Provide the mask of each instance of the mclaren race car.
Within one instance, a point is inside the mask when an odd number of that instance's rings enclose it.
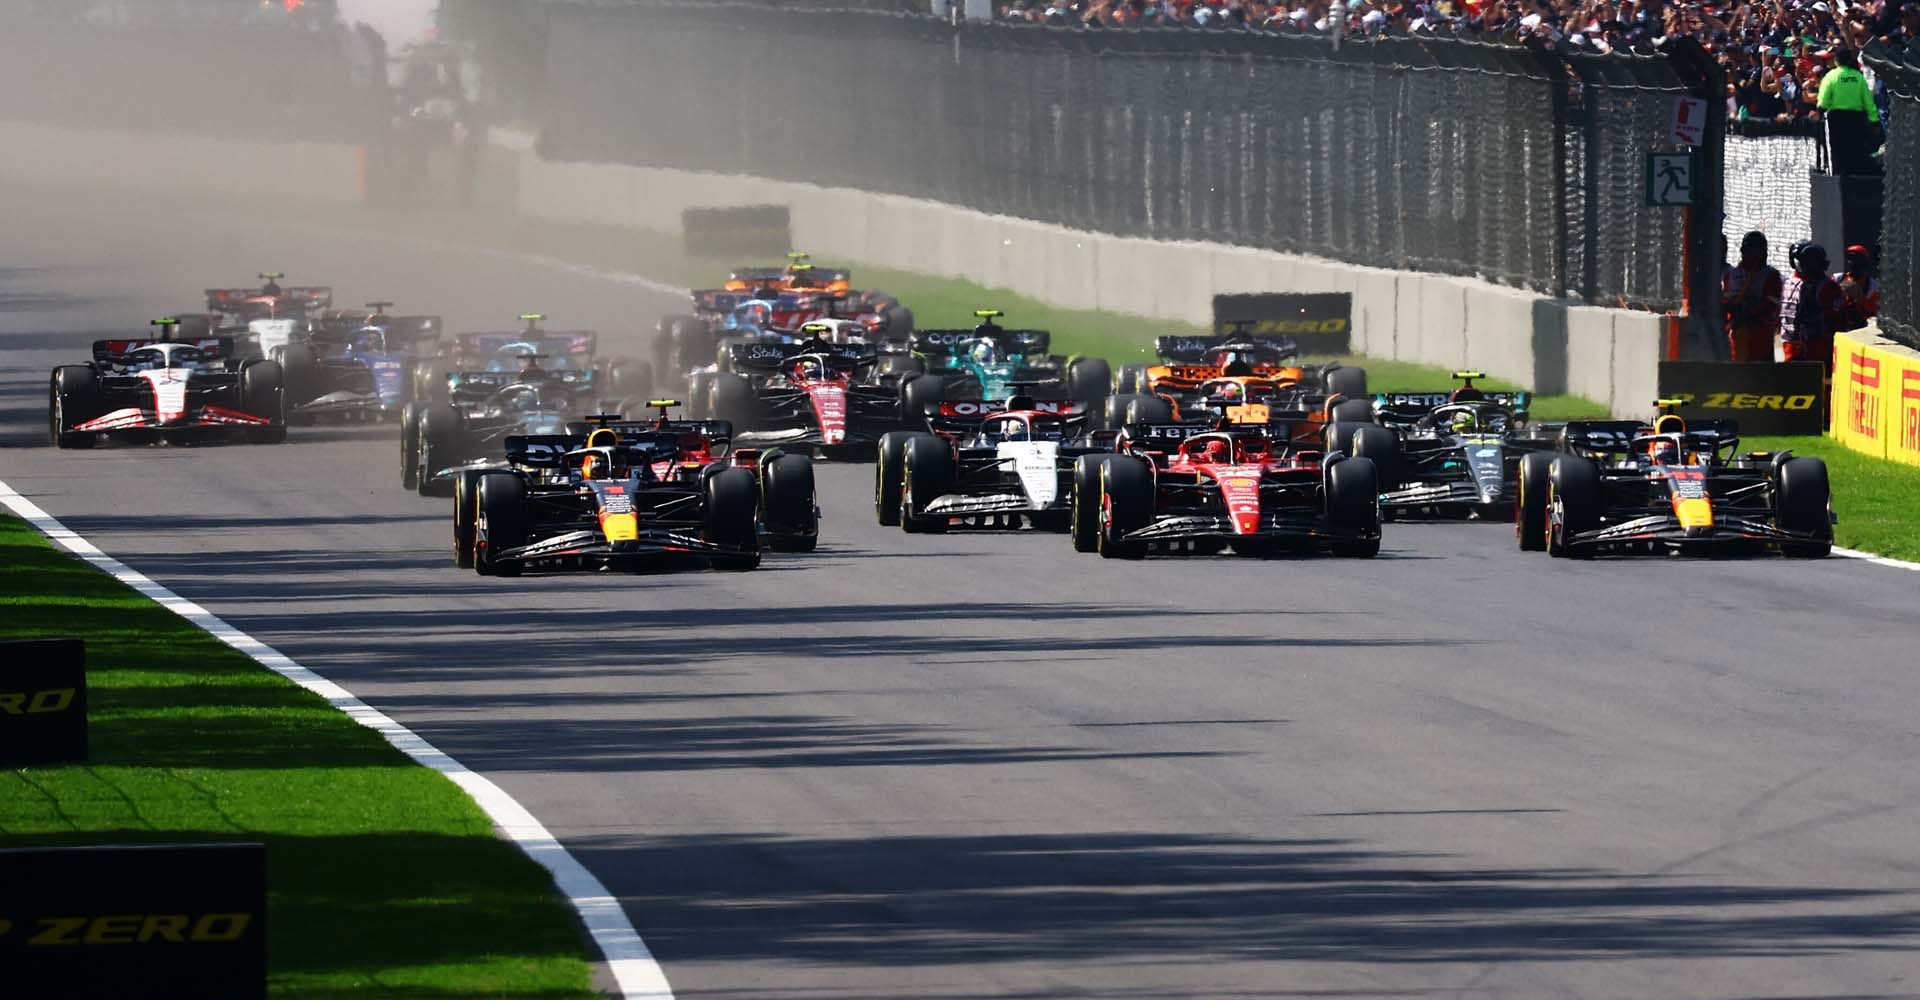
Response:
[[[1527,455],[1520,464],[1517,521],[1519,547],[1567,557],[1658,552],[1692,554],[1777,552],[1788,557],[1817,558],[1830,554],[1834,520],[1826,466],[1819,458],[1792,456],[1790,452],[1738,454],[1738,425],[1730,419],[1688,422],[1675,412],[1681,401],[1661,400],[1661,414],[1650,424],[1633,421],[1569,421],[1561,434],[1559,453]]]
[[[1040,401],[1016,395],[1003,403],[948,402],[938,405],[928,418],[933,433],[898,431],[882,436],[878,449],[875,496],[876,514],[881,526],[899,525],[909,532],[941,532],[952,526],[1065,530],[1070,518],[1071,482],[1076,461],[1083,455],[1112,451],[1114,432],[1087,432],[1088,414],[1084,406],[1068,401]]]
[[[111,340],[94,342],[92,363],[54,368],[49,389],[49,417],[52,439],[59,448],[92,448],[99,434],[145,441],[189,442],[228,437],[271,445],[287,438],[281,366],[269,361],[234,359],[235,342],[224,337],[185,342],[171,337],[172,319],[155,322],[169,336],[151,340]]]
[[[1374,461],[1380,478],[1382,514],[1386,517],[1459,517],[1508,519],[1512,515],[1520,465],[1525,455],[1554,449],[1560,424],[1533,423],[1529,418],[1531,393],[1484,391],[1473,385],[1481,372],[1455,372],[1462,385],[1450,391],[1375,394],[1372,401],[1373,423],[1339,422],[1326,433],[1327,449],[1367,457]]]
[[[1285,424],[1239,426],[1223,420],[1212,426],[1192,424],[1131,424],[1120,432],[1115,455],[1089,455],[1078,458],[1073,483],[1073,544],[1077,551],[1097,551],[1104,557],[1137,558],[1150,554],[1216,554],[1228,548],[1245,555],[1327,550],[1336,556],[1371,557],[1377,554],[1381,538],[1375,464],[1367,458],[1322,454],[1317,443],[1295,442]]]
[[[1078,400],[1092,409],[1106,396],[1111,382],[1111,368],[1106,360],[1095,358],[1068,358],[1050,353],[1052,336],[1045,330],[1004,328],[994,321],[1003,315],[999,310],[981,309],[974,312],[981,322],[971,329],[917,330],[909,340],[923,374],[910,380],[914,387],[910,408],[917,413],[927,404],[948,400],[1001,400],[1018,393]]]
[[[1163,336],[1155,339],[1155,352],[1161,363],[1123,365],[1115,380],[1113,394],[1102,413],[1110,427],[1132,422],[1162,422],[1183,417],[1186,406],[1216,394],[1221,379],[1241,380],[1249,393],[1259,393],[1287,410],[1330,410],[1331,419],[1366,419],[1367,376],[1364,368],[1333,363],[1306,367],[1297,362],[1298,347],[1292,338],[1252,334],[1245,329],[1250,324],[1235,322],[1229,332],[1216,336]],[[1199,419],[1205,419],[1208,406],[1202,405]]]

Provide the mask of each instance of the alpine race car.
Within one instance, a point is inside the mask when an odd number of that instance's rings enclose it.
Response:
[[[632,429],[624,436],[614,427],[595,427],[583,438],[570,435],[513,437],[507,443],[509,469],[468,472],[455,496],[454,545],[457,564],[470,565],[483,575],[516,575],[524,569],[600,568],[626,570],[691,561],[719,569],[748,570],[760,565],[760,526],[763,519],[785,524],[816,519],[810,466],[802,456],[771,456],[758,471],[720,462],[702,463],[695,431],[687,429]]]
[[[1322,411],[1328,420],[1369,420],[1366,369],[1334,363],[1307,367],[1297,364],[1297,347],[1292,338],[1250,334],[1238,322],[1230,332],[1217,336],[1163,336],[1155,339],[1155,352],[1161,363],[1152,365],[1132,364],[1122,366],[1102,413],[1107,426],[1116,427],[1135,422],[1159,423],[1211,418],[1211,400],[1222,395],[1222,380],[1236,380],[1243,386],[1242,393],[1281,409],[1304,412]]]
[[[705,390],[707,405],[694,407],[696,414],[728,421],[736,428],[736,439],[744,444],[784,447],[838,457],[869,451],[883,434],[902,425],[903,388],[872,377],[875,358],[864,345],[838,345],[817,338],[794,344],[750,342],[727,344],[730,370],[711,373],[695,387]]]
[[[909,340],[923,374],[910,380],[916,385],[912,407],[916,412],[927,404],[948,400],[1000,400],[1019,393],[1077,400],[1092,408],[1106,396],[1112,380],[1110,365],[1102,358],[1068,358],[1050,353],[1052,337],[1047,330],[1005,328],[994,322],[1004,314],[995,309],[978,309],[974,315],[982,321],[970,330],[952,329],[917,330]]]
[[[1826,465],[1816,457],[1794,457],[1790,452],[1738,454],[1738,423],[1729,419],[1688,422],[1672,411],[1681,401],[1661,400],[1662,413],[1650,424],[1637,421],[1569,421],[1561,433],[1559,452],[1527,455],[1520,465],[1516,529],[1520,548],[1566,557],[1657,552],[1692,554],[1777,552],[1788,557],[1821,558],[1831,552],[1834,519]]]
[[[233,340],[222,338],[183,341],[169,338],[155,340],[110,340],[94,342],[90,364],[55,367],[50,380],[49,417],[52,441],[62,449],[93,448],[99,434],[145,441],[189,442],[232,437],[254,443],[277,444],[287,438],[281,366],[268,361],[235,359]],[[165,332],[173,326],[171,319],[156,322]]]
[[[1088,414],[1083,405],[1066,401],[1040,401],[1016,395],[1003,403],[947,402],[928,415],[932,433],[897,431],[882,436],[878,448],[875,495],[876,515],[881,526],[899,525],[909,532],[943,532],[951,526],[1064,530],[1069,526],[1072,471],[1079,456],[1112,451],[1114,432],[1087,432]]]
[[[1530,421],[1531,393],[1486,391],[1472,385],[1481,372],[1455,372],[1464,385],[1450,391],[1375,394],[1372,400],[1373,423],[1338,422],[1326,434],[1327,448],[1373,459],[1380,479],[1382,515],[1389,519],[1410,516],[1504,519],[1512,517],[1520,464],[1526,455],[1554,449],[1561,424]]]
[[[1329,550],[1333,555],[1368,558],[1377,554],[1381,538],[1375,465],[1370,459],[1322,453],[1317,444],[1296,443],[1285,425],[1241,426],[1222,421],[1213,426],[1190,424],[1132,424],[1120,431],[1115,455],[1087,455],[1077,459],[1073,482],[1071,534],[1076,551],[1098,551],[1103,557],[1138,558],[1150,554],[1216,554],[1230,547],[1236,554],[1265,555],[1283,552]]]

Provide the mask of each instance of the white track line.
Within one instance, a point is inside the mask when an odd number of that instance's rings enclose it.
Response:
[[[1911,571],[1920,571],[1920,562],[1914,562],[1881,556],[1871,553],[1835,546],[1832,550],[1833,554],[1848,558],[1863,560],[1878,565]]]
[[[419,763],[442,773],[465,791],[518,848],[551,873],[557,889],[565,895],[600,949],[624,1000],[673,1000],[673,994],[661,968],[609,890],[554,838],[531,813],[492,781],[476,773],[391,718],[365,704],[350,692],[108,555],[6,484],[0,481],[0,503],[57,544],[288,680],[323,698],[354,721],[381,734],[392,745]]]

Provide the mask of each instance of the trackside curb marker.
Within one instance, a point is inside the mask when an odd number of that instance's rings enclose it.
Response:
[[[323,698],[354,721],[381,734],[389,743],[417,762],[444,775],[465,791],[517,847],[548,871],[601,950],[623,1000],[674,1000],[663,971],[608,889],[571,855],[530,812],[491,780],[472,771],[432,744],[339,686],[108,555],[6,484],[0,481],[0,504],[62,547],[286,679]]]
[[[1915,562],[1880,556],[1875,554],[1836,546],[1831,550],[1834,555],[1850,558],[1863,560],[1871,563],[1888,567],[1913,571],[1920,571],[1920,562]]]

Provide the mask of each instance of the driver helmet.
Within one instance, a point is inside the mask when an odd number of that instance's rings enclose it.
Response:
[[[1206,442],[1204,448],[1204,461],[1213,464],[1230,464],[1232,459],[1231,448],[1226,441],[1216,438]]]
[[[1241,401],[1244,397],[1245,393],[1243,385],[1237,382],[1227,382],[1217,387],[1217,396],[1222,399],[1234,402]]]
[[[970,350],[969,355],[972,361],[978,364],[993,364],[999,362],[999,353],[995,344],[989,340],[982,340],[976,342]]]
[[[538,357],[529,354],[520,356],[520,372],[523,377],[543,373]]]
[[[274,278],[267,278],[260,291],[262,296],[276,297],[283,295],[283,289]]]
[[[511,412],[528,412],[539,408],[538,394],[530,387],[517,387],[517,391],[506,392],[503,402],[503,408]]]
[[[1680,464],[1681,455],[1679,445],[1672,438],[1659,438],[1648,442],[1647,451],[1649,459],[1653,464],[1664,465],[1671,465]]]
[[[792,375],[795,379],[804,380],[821,380],[825,374],[823,367],[816,358],[806,358],[796,362],[792,369]]]
[[[385,351],[384,332],[380,327],[363,327],[356,335],[353,342],[354,349],[358,351],[381,352]]]
[[[1450,416],[1448,424],[1451,433],[1465,433],[1473,430],[1476,425],[1475,415],[1469,411],[1462,410],[1454,413]]]
[[[580,469],[582,480],[602,480],[610,477],[610,465],[605,455],[599,452],[591,452],[583,457]]]

